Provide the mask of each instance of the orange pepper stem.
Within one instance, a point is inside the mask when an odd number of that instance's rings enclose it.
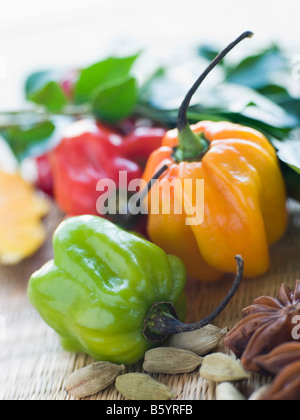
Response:
[[[182,130],[178,132],[179,148],[174,152],[174,157],[177,162],[186,161],[200,161],[209,148],[209,143],[203,135],[194,134],[188,123]]]
[[[219,54],[210,64],[197,80],[188,92],[181,105],[178,112],[177,122],[179,145],[179,147],[174,154],[175,161],[183,161],[200,160],[209,148],[209,143],[203,136],[193,133],[189,125],[187,118],[187,111],[193,96],[203,82],[210,73],[225,57],[232,50],[242,41],[246,38],[250,38],[254,35],[250,31],[246,31]]]
[[[241,256],[236,256],[237,266],[237,274],[235,280],[231,289],[221,304],[209,315],[205,318],[195,323],[187,324],[180,322],[177,317],[175,309],[172,303],[168,302],[161,302],[153,305],[144,321],[144,328],[143,333],[146,339],[157,344],[163,342],[171,335],[186,332],[194,331],[202,328],[213,322],[218,315],[225,309],[236,293],[241,283],[243,277],[244,261]]]

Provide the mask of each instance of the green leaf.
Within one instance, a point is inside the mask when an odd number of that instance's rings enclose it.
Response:
[[[231,121],[251,126],[259,130],[262,129],[266,134],[281,138],[286,137],[287,134],[298,125],[298,120],[294,116],[287,113],[284,109],[257,92],[250,88],[234,84],[224,83],[222,85],[211,90],[209,95],[205,96],[199,105],[193,108],[201,113],[205,113],[218,115],[222,115]]]
[[[46,71],[36,72],[28,76],[25,82],[25,90],[26,98],[38,91],[40,91],[47,83],[51,81],[56,80],[57,76],[56,72],[52,71],[48,70],[50,71]]]
[[[281,50],[276,46],[272,46],[256,55],[250,56],[241,61],[238,65],[226,68],[226,80],[231,83],[234,83],[250,87],[254,89],[260,89],[272,82],[272,76],[276,72],[286,71],[287,62]]]
[[[166,71],[165,67],[158,67],[139,88],[139,102],[147,102],[151,101],[152,89],[154,83],[163,78],[166,76]]]
[[[229,120],[229,121],[253,128],[259,131],[269,138],[271,137],[283,140],[288,137],[292,129],[287,127],[279,127],[269,124],[260,117],[260,119],[254,118],[237,113],[238,114],[230,113],[224,113],[223,116]]]
[[[277,98],[285,97],[289,97],[289,94],[287,89],[283,86],[282,86],[275,84],[268,84],[259,89],[259,93],[272,99],[274,102],[278,102],[276,99]]]
[[[29,127],[24,128],[20,127],[10,128],[12,129],[3,130],[1,133],[4,139],[7,141],[15,155],[20,160],[27,155],[32,148],[33,147],[42,142],[49,140],[52,136],[55,130],[55,126],[53,122],[49,121],[39,123]]]
[[[210,61],[214,60],[219,53],[221,51],[219,51],[214,47],[213,47],[210,45],[202,45],[204,46],[200,46],[198,50],[198,55],[204,58],[209,61]],[[224,61],[223,61],[219,64],[222,66],[224,65]]]
[[[88,101],[93,93],[97,88],[102,87],[107,84],[110,84],[117,80],[129,75],[131,69],[139,54],[137,54],[132,56],[120,58],[116,57],[111,57],[105,60],[99,62],[87,68],[81,70],[78,80],[75,87],[75,98],[77,103],[83,103]]]
[[[57,112],[61,111],[66,104],[67,100],[61,87],[57,82],[51,81],[46,84],[41,90],[34,93],[29,96],[28,99],[33,102],[37,104],[45,106],[48,110],[53,112]]]
[[[28,100],[37,104],[45,106],[49,111],[56,112],[61,111],[66,104],[67,100],[62,88],[58,82],[59,76],[57,72],[47,71],[42,72],[38,72],[33,74],[28,77],[25,83],[25,93]]]
[[[287,140],[282,142],[273,139],[272,142],[277,150],[277,154],[279,159],[282,172],[285,182],[287,190],[288,196],[300,202],[300,140]]]
[[[287,87],[276,84],[269,84],[258,90],[260,94],[266,97],[270,100],[274,102],[278,105],[282,107],[286,112],[294,117],[298,120],[298,125],[300,125],[300,98],[292,96]]]
[[[300,174],[289,166],[283,162],[281,161],[280,163],[282,172],[285,182],[287,190],[288,196],[300,202]]]
[[[273,143],[277,150],[277,153],[280,160],[286,164],[296,172],[300,175],[300,140],[287,140],[283,142],[278,141],[274,140]]]
[[[109,123],[115,123],[129,116],[136,106],[138,95],[138,87],[135,78],[129,76],[118,80],[116,82],[102,87],[100,86],[94,93],[92,101],[93,110],[98,118]]]
[[[294,116],[298,121],[298,126],[300,126],[300,98],[287,97],[284,101],[283,97],[280,103],[280,104],[285,110],[287,112]]]

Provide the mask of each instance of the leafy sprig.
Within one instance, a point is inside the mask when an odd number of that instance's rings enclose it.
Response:
[[[27,112],[0,113],[0,132],[20,160],[33,153],[40,153],[58,142],[62,127],[72,120],[85,117],[96,118],[100,121],[116,126],[120,122],[129,117],[150,119],[169,128],[175,127],[177,118],[177,109],[168,105],[162,98],[172,96],[179,105],[183,97],[180,92],[176,101],[176,92],[185,91],[184,78],[173,81],[173,88],[170,92],[169,68],[157,68],[142,85],[137,79],[134,73],[135,63],[140,59],[141,53],[125,57],[109,57],[76,71],[76,77],[71,82],[71,93],[66,90],[63,82],[64,76],[60,70],[37,72],[27,78],[24,89],[27,102],[33,106]],[[296,185],[294,191],[300,191],[300,142],[298,134],[293,135],[300,126],[300,95],[291,91],[291,61],[279,46],[272,45],[256,54],[247,57],[235,65],[224,60],[220,68],[220,79],[217,85],[202,92],[197,103],[192,104],[188,111],[188,119],[192,123],[205,119],[216,121],[226,120],[250,126],[263,132],[276,147],[291,196],[300,198],[300,193],[294,194],[292,185]],[[202,45],[195,60],[191,60],[191,66],[199,66],[199,59],[211,60],[218,54],[217,48]]]

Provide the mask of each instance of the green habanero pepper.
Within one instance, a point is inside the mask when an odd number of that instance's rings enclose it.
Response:
[[[186,278],[185,268],[181,260],[174,256],[169,256],[157,246],[133,234],[127,232],[101,217],[93,216],[80,216],[64,220],[55,233],[53,241],[55,260],[48,263],[31,277],[28,289],[30,301],[47,323],[59,334],[63,348],[69,351],[84,352],[99,360],[106,360],[117,363],[133,363],[141,359],[146,351],[153,346],[142,334],[144,320],[153,303],[163,301],[172,302],[182,318],[185,314],[183,290]]]
[[[168,255],[157,246],[137,235],[127,232],[99,216],[79,216],[65,220],[58,228],[53,237],[54,258],[32,276],[29,282],[28,293],[31,302],[46,322],[59,334],[63,348],[68,351],[86,353],[97,360],[109,361],[122,364],[132,364],[143,358],[146,351],[165,340],[173,334],[199,329],[212,322],[232,299],[242,279],[244,265],[242,257],[236,256],[238,271],[235,282],[225,299],[214,312],[201,321],[186,325],[179,320],[184,320],[186,303],[184,291],[186,272],[182,261],[177,257]]]

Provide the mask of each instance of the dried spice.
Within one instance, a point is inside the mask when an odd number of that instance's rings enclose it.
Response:
[[[133,400],[168,400],[172,398],[173,394],[170,388],[154,379],[150,376],[146,374],[142,373],[129,373],[117,377],[115,385],[118,392],[123,396],[128,399]]]
[[[261,400],[261,399],[268,391],[270,387],[270,385],[265,385],[255,390],[250,396],[248,400],[251,401],[257,401]]]
[[[228,382],[224,382],[217,385],[216,390],[216,400],[219,401],[242,401],[246,400],[246,397],[239,392],[237,388],[230,383]]]
[[[171,347],[160,347],[152,349],[146,352],[144,361],[143,368],[146,372],[157,373],[176,374],[192,372],[194,370],[202,364],[202,358],[196,354],[190,351]]]
[[[281,286],[277,299],[265,296],[256,299],[253,304],[242,311],[243,318],[227,335],[224,339],[224,343],[226,347],[234,352],[241,360],[246,370],[259,371],[259,368],[254,360],[259,356],[267,354],[280,345],[293,340],[293,331],[295,324],[293,323],[294,317],[300,315],[300,280],[298,280],[293,291],[286,285]]]
[[[290,342],[281,345],[274,349],[272,352],[267,355],[261,356],[255,359],[256,364],[263,370],[273,375],[277,375],[272,385],[261,395],[259,399],[264,400],[300,400],[300,343],[294,342]]]
[[[83,398],[97,393],[103,390],[109,386],[114,383],[115,379],[121,374],[124,373],[125,369],[124,365],[119,365],[108,362],[96,362],[92,364],[76,371],[69,377],[66,383],[66,391],[71,395],[76,398]]]
[[[231,382],[240,381],[244,380],[249,379],[250,375],[244,370],[240,362],[234,359],[230,356],[222,353],[215,353],[204,357],[202,365],[200,369],[200,376],[204,379],[215,382]]]
[[[217,347],[223,339],[228,332],[228,328],[221,329],[213,325],[209,324],[203,328],[193,331],[171,335],[166,344],[170,346],[182,349],[189,350],[201,356],[205,356]]]
[[[262,395],[260,399],[263,400],[274,401],[272,400],[296,401],[300,401],[300,361],[291,364],[281,371],[265,394]]]
[[[267,355],[261,356],[255,359],[255,363],[263,370],[271,374],[276,375],[280,373],[283,369],[289,365],[294,363],[300,361],[300,343],[294,342],[290,342],[281,345],[276,348],[270,353]]]

